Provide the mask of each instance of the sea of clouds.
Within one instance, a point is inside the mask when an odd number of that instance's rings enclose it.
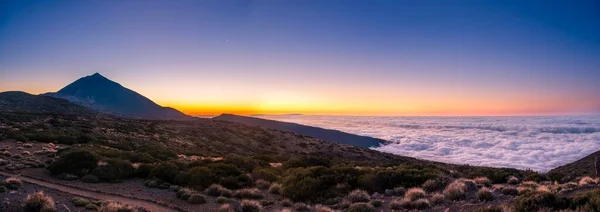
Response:
[[[462,164],[529,169],[545,172],[551,169],[580,159],[600,149],[600,116],[544,117],[359,117],[337,116],[311,116],[290,115],[286,116],[260,116],[264,118],[339,130],[356,134],[375,137],[391,141],[391,143],[374,149],[379,151],[437,161]]]

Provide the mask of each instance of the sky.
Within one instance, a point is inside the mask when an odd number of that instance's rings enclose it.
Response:
[[[600,114],[600,2],[595,0],[563,1],[503,1],[481,0],[467,1],[393,0],[353,1],[315,1],[311,0],[269,1],[232,0],[228,1],[54,1],[2,0],[0,4],[0,91],[19,90],[36,94],[56,91],[78,78],[97,72],[165,106],[170,106],[192,115],[211,115],[223,113],[252,114],[281,114],[292,113],[346,115],[379,115],[386,116],[409,115],[535,115]]]

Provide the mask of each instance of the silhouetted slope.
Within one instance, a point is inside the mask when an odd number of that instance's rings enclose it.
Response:
[[[95,72],[93,75],[84,77],[68,85],[57,92],[44,94],[46,95],[65,99],[77,104],[105,113],[126,117],[148,119],[185,119],[192,118],[172,108],[162,107],[149,99],[115,82],[110,80]]]
[[[346,144],[365,148],[372,147],[376,147],[383,143],[386,143],[387,141],[375,138],[347,133],[336,130],[325,129],[321,128],[285,122],[263,119],[252,117],[241,116],[229,114],[223,114],[212,119],[241,123],[252,126],[257,126],[265,128],[286,131],[302,135],[309,136],[319,139],[332,142]]]
[[[597,177],[595,171],[595,158],[600,156],[600,151],[597,151],[581,159],[571,163],[563,165],[553,169],[548,172],[548,176],[566,181],[572,180],[578,177],[587,176],[593,177]]]
[[[0,112],[7,112],[30,113],[66,114],[67,115],[86,115],[95,114],[97,113],[84,107],[77,105],[65,100],[46,96],[38,96],[19,91],[0,92]]]

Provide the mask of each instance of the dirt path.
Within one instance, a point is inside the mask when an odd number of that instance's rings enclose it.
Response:
[[[35,179],[24,176],[19,176],[19,180],[20,179],[25,182],[38,185],[40,186],[57,190],[67,193],[88,198],[103,200],[113,200],[125,204],[130,204],[128,205],[143,207],[151,211],[178,211],[178,210],[158,204],[152,202],[130,198],[125,197],[116,195],[112,195],[98,192],[84,190],[62,185],[40,180]],[[14,176],[14,174],[9,173],[0,171],[0,175],[6,176],[7,177]]]

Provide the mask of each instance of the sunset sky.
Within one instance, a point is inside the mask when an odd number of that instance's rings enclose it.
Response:
[[[300,0],[294,1],[183,1],[53,1],[1,0],[0,5],[0,91],[20,90],[36,94],[56,91],[78,78],[97,72],[165,106],[171,106],[193,115],[212,115],[222,113],[253,114],[257,113],[280,114],[290,113],[352,115],[535,115],[600,114],[600,0],[557,1],[496,1],[492,0],[454,1],[405,0],[325,1]]]

